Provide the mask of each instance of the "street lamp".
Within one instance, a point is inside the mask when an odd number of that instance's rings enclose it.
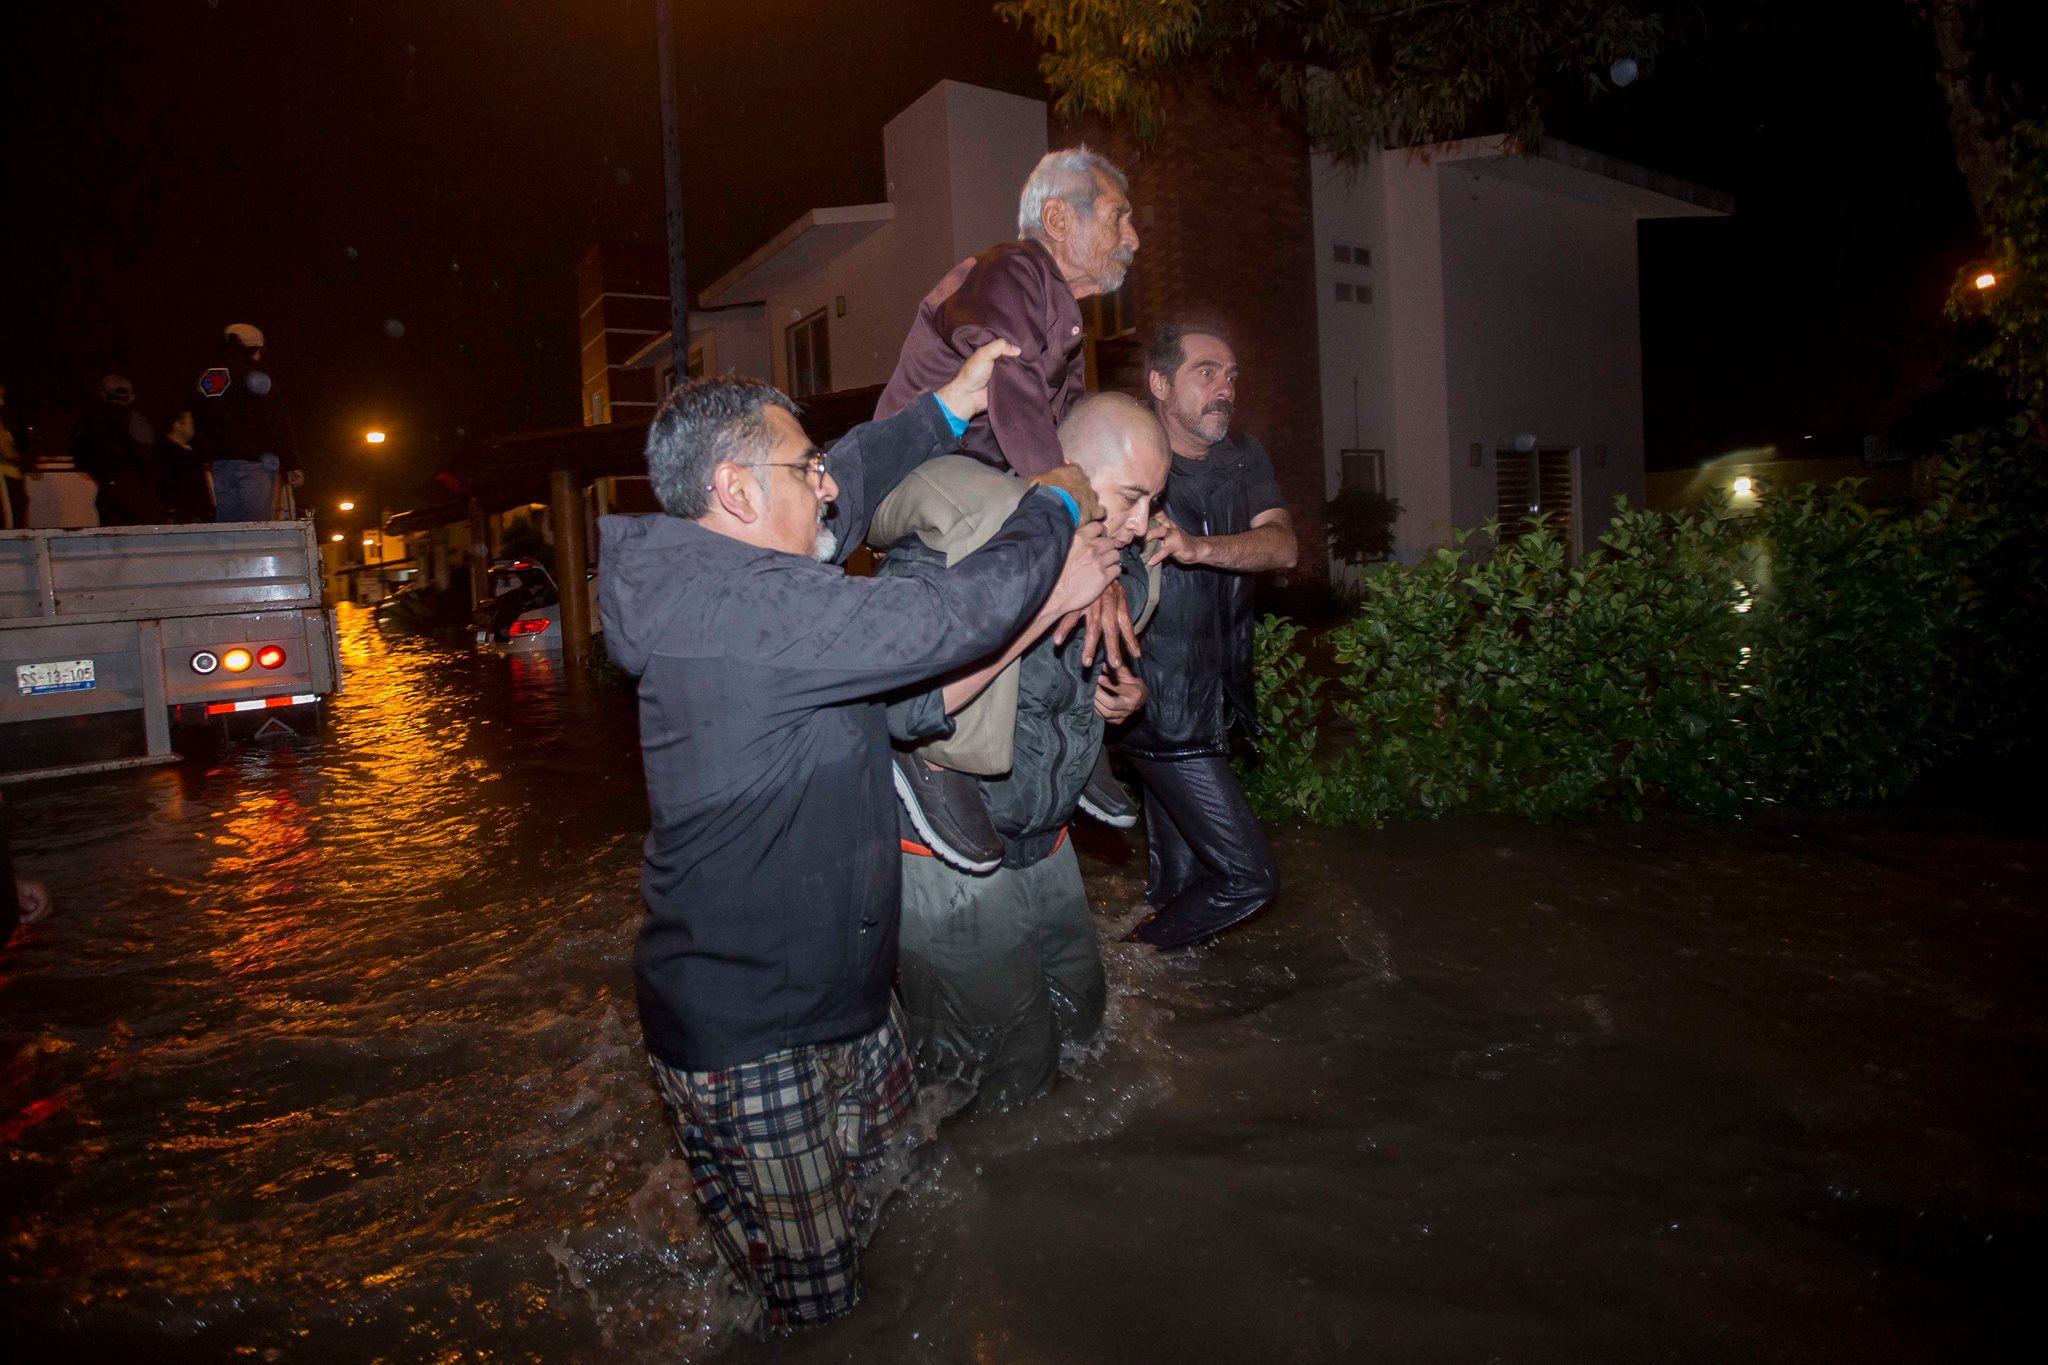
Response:
[[[378,429],[365,432],[365,442],[373,445],[385,443],[386,434]]]
[[[1987,270],[1976,275],[1973,281],[1974,287],[1981,291],[1986,291],[1996,286],[1998,282],[1996,274]]]
[[[342,542],[345,538],[344,533],[338,532],[331,534],[330,540],[337,543]]]
[[[338,503],[339,510],[343,512],[348,512],[354,510],[356,505],[352,500],[344,500]]]

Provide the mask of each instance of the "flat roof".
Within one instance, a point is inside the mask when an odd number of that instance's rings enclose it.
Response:
[[[708,307],[763,301],[770,292],[830,261],[895,217],[895,207],[891,202],[812,209],[699,293],[699,304]]]
[[[1733,195],[1548,137],[1530,149],[1505,136],[1469,139],[1426,149],[1431,161],[1461,162],[1487,174],[1645,218],[1717,217],[1730,215],[1736,210]]]

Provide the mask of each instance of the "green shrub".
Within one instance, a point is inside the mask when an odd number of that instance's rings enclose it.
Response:
[[[1364,578],[1357,612],[1327,637],[1337,666],[1327,689],[1308,670],[1293,623],[1268,616],[1257,634],[1259,702],[1266,735],[1244,777],[1260,814],[1368,824],[1462,810],[1507,811],[1542,820],[1613,808],[1638,816],[1652,802],[1724,814],[1771,802],[1827,803],[1888,797],[1995,719],[2011,728],[2026,705],[2017,678],[2040,649],[2038,601],[2015,593],[2024,569],[2001,566],[2024,535],[1982,474],[1958,465],[1924,507],[1875,511],[1858,502],[1854,482],[1762,495],[1755,516],[1735,518],[1724,498],[1693,514],[1669,517],[1621,505],[1598,550],[1573,564],[1560,537],[1539,523],[1513,539],[1464,537],[1413,566],[1392,564]],[[1329,710],[1349,725],[1350,741],[1317,754]],[[2001,602],[2004,616],[1988,620],[1985,604]]]

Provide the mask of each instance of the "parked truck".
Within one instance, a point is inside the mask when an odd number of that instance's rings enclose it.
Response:
[[[231,738],[273,732],[316,733],[323,699],[340,688],[333,610],[323,605],[321,560],[312,522],[296,521],[0,532],[0,783],[177,761],[173,732],[210,726]]]

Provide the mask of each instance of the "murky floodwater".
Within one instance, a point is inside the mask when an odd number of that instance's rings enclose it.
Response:
[[[891,1207],[868,1261],[869,1301],[848,1324],[768,1347],[730,1338],[710,1259],[639,1055],[627,969],[644,813],[629,700],[528,665],[385,636],[344,615],[348,684],[323,739],[88,783],[14,789],[19,862],[51,882],[61,914],[0,961],[0,1299],[12,1359],[1123,1361],[2028,1359],[2043,1228],[2045,840],[2036,829],[1945,810],[1545,829],[1487,821],[1364,833],[1280,831],[1285,902],[1217,948],[1172,958],[1112,945],[1112,1035],[1103,1055],[1042,1105],[946,1127],[919,1186]],[[1136,918],[1142,844],[1090,835],[1084,861],[1105,934]]]

